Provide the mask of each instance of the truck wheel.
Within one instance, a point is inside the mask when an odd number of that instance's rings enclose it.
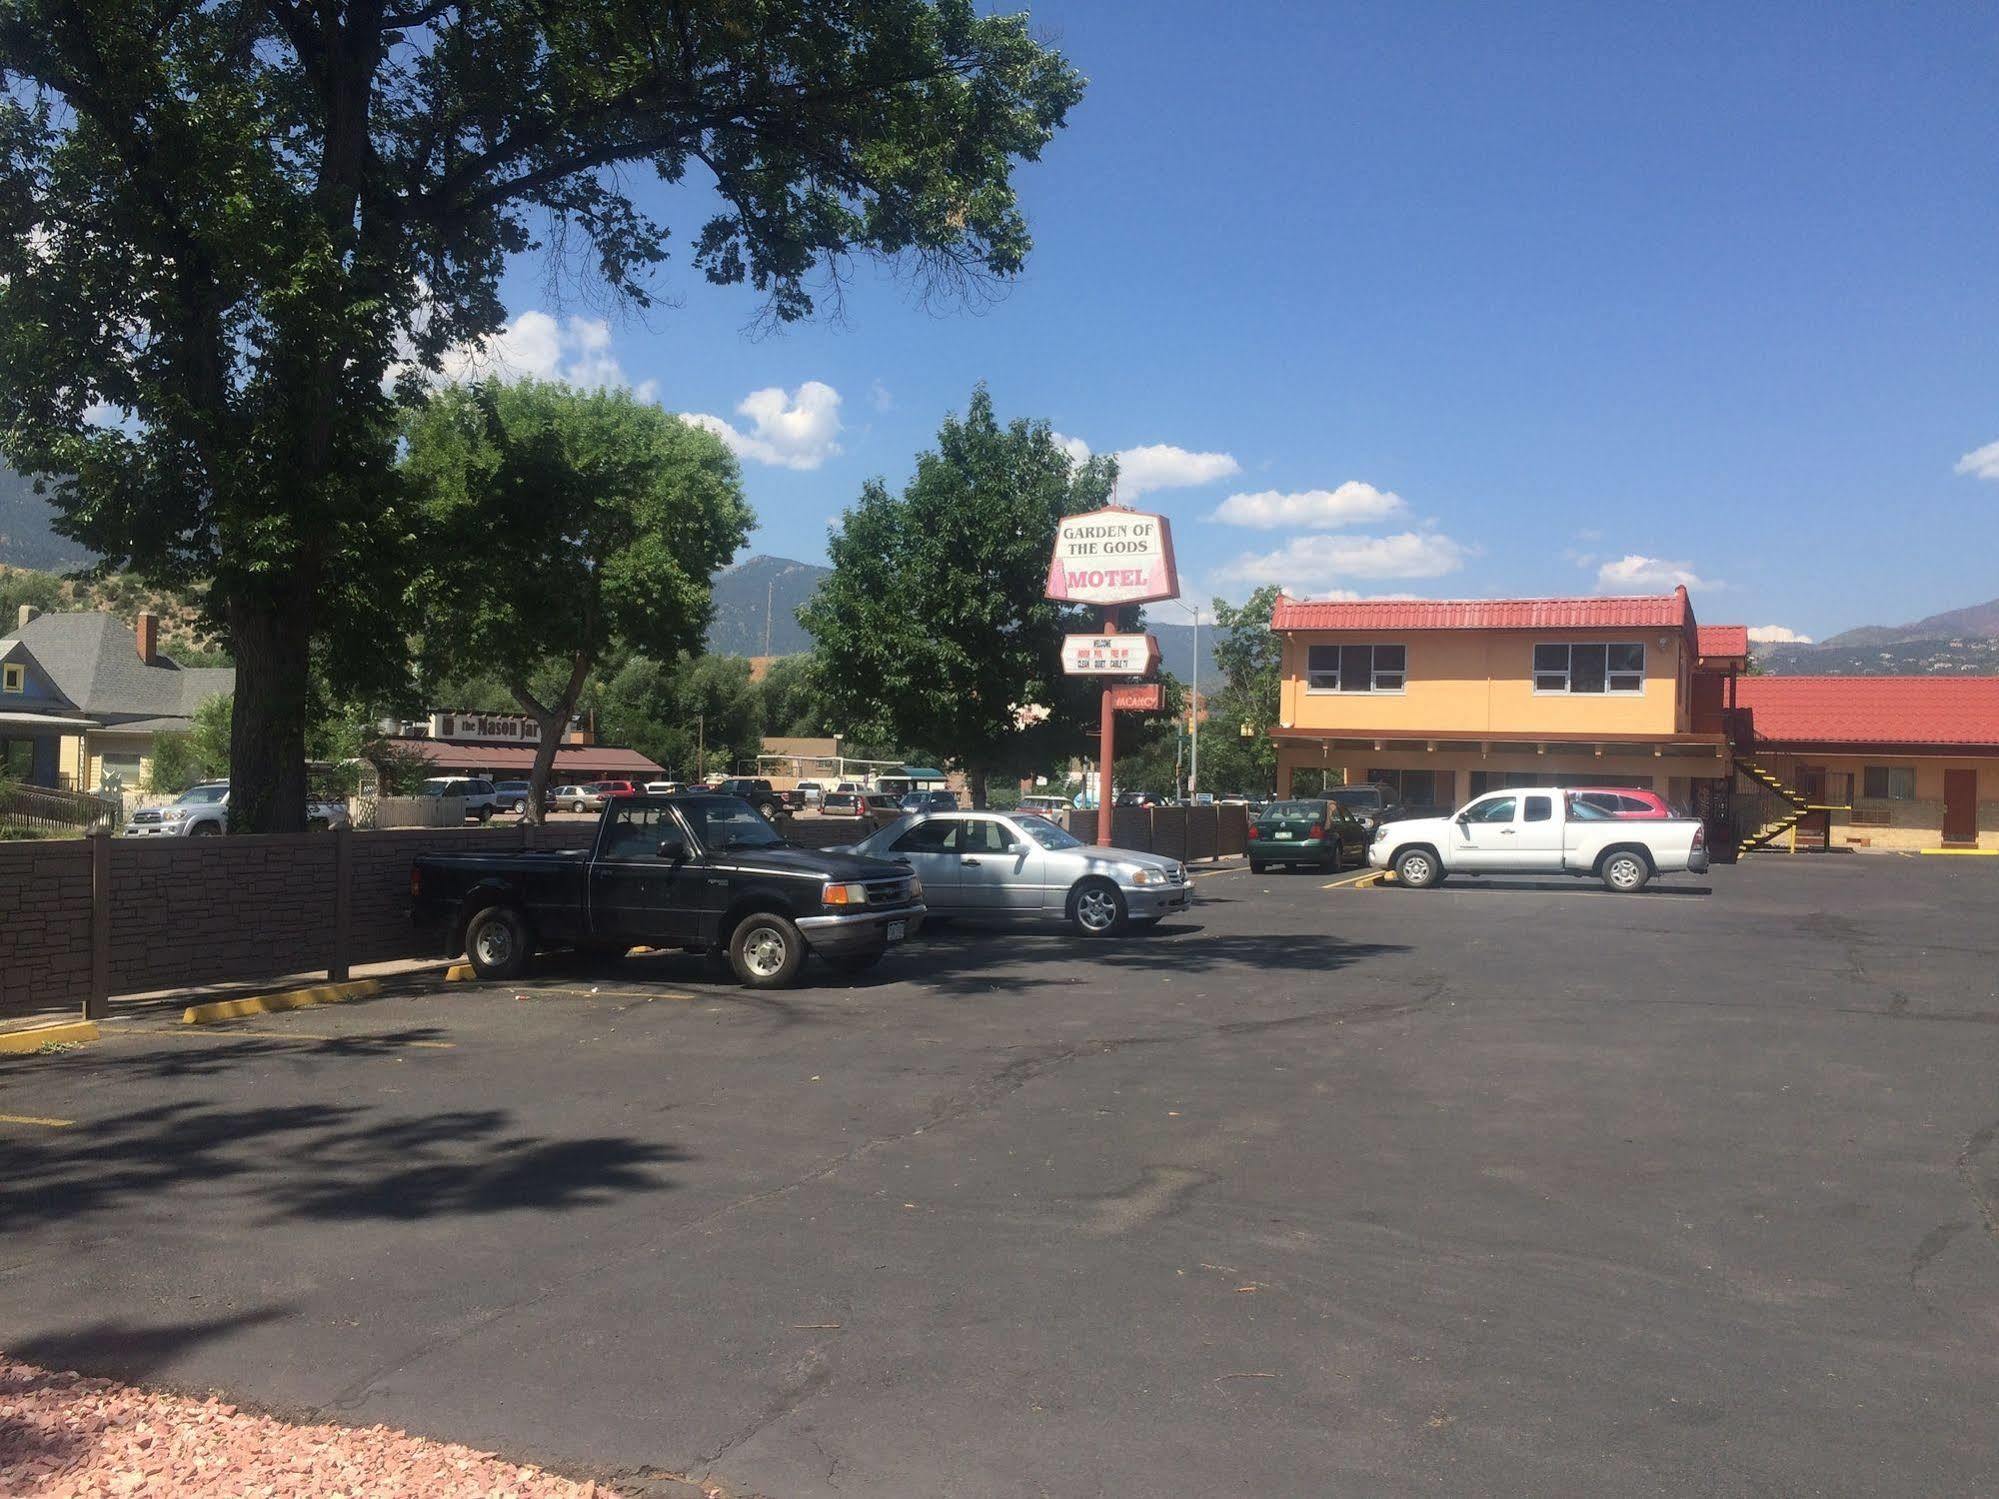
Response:
[[[468,959],[478,977],[485,980],[509,979],[518,975],[524,968],[530,946],[525,925],[517,911],[505,906],[489,906],[476,913],[467,928],[466,949]]]
[[[789,987],[795,982],[805,956],[806,944],[797,927],[785,917],[772,913],[755,913],[745,918],[734,931],[728,949],[731,966],[739,982],[751,988],[770,989]]]
[[[1651,871],[1648,862],[1640,855],[1628,850],[1619,850],[1608,856],[1601,867],[1601,877],[1606,888],[1615,893],[1634,893],[1643,889],[1650,879]]]
[[[203,822],[195,825],[190,831],[189,836],[215,836],[223,833],[220,825],[210,822]]]
[[[1418,889],[1429,888],[1438,882],[1441,872],[1436,856],[1427,849],[1418,848],[1405,851],[1395,861],[1395,871],[1398,882],[1410,888]]]
[[[1112,882],[1094,878],[1078,886],[1070,900],[1070,916],[1079,933],[1086,937],[1105,937],[1117,931],[1125,924],[1126,909],[1122,894]]]

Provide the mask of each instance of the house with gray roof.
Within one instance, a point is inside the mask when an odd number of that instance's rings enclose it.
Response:
[[[137,789],[147,783],[156,734],[189,729],[195,712],[210,699],[234,692],[234,668],[185,668],[159,650],[158,617],[142,611],[132,625],[103,612],[39,614],[25,608],[11,641],[31,655],[42,677],[61,698],[61,709],[77,726],[61,732],[54,779],[33,782],[96,791],[113,779],[124,789]]]

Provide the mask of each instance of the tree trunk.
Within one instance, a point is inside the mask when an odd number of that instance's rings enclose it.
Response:
[[[307,783],[305,761],[310,625],[306,610],[296,603],[286,606],[240,601],[226,608],[236,672],[231,726],[229,824],[232,833],[300,832],[305,829]]]
[[[967,785],[974,810],[986,810],[988,801],[988,773],[979,769],[971,769],[966,772]]]
[[[526,822],[539,826],[545,821],[547,786],[557,748],[587,679],[592,662],[591,656],[579,655],[573,659],[571,672],[559,701],[543,705],[521,679],[507,684],[517,701],[539,724],[540,736],[531,772]]]

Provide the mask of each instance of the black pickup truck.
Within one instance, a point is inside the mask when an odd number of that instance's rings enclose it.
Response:
[[[917,935],[926,914],[920,882],[905,865],[791,846],[750,804],[738,797],[696,793],[618,797],[607,802],[589,849],[501,854],[438,854],[417,857],[411,873],[412,919],[438,931],[448,954],[464,952],[481,978],[511,978],[539,947],[620,953],[634,946],[675,947],[725,958],[742,984],[775,989],[795,983],[808,949],[848,973],[877,963],[889,946]]]

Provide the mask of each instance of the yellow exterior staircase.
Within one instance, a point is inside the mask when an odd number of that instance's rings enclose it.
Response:
[[[1734,758],[1736,770],[1779,799],[1788,808],[1781,815],[1769,820],[1742,841],[1738,851],[1746,852],[1769,848],[1788,836],[1787,850],[1796,853],[1798,846],[1797,829],[1809,814],[1852,810],[1848,806],[1812,802],[1767,767],[1738,750]],[[1830,823],[1828,818],[1828,844]]]

